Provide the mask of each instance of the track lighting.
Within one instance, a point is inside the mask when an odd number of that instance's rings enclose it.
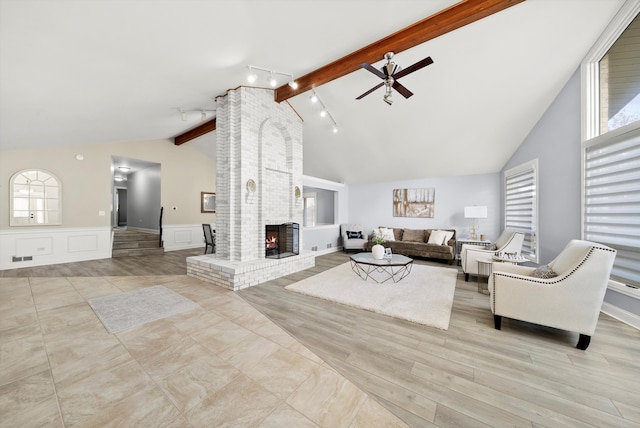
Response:
[[[201,121],[205,121],[207,117],[207,114],[211,112],[212,113],[216,111],[215,109],[208,109],[202,108],[190,110],[183,110],[182,108],[178,108],[179,113],[180,112],[182,122],[183,121],[187,121],[189,116],[188,113],[200,113],[200,119]]]
[[[313,103],[320,103],[321,107],[320,116],[324,118],[328,116],[333,123],[333,132],[336,133],[338,132],[338,128],[337,123],[335,119],[331,114],[327,108],[314,89],[313,89],[309,99]]]
[[[257,79],[257,76],[253,71],[251,66],[249,66],[249,73],[247,77],[248,82],[251,83],[255,83]]]
[[[293,74],[273,70],[255,66],[250,65],[246,67],[248,67],[249,73],[247,76],[247,81],[252,84],[256,83],[258,80],[258,76],[255,71],[258,70],[268,74],[267,79],[268,85],[275,88],[278,84],[277,75],[286,76],[288,77],[288,85],[293,89],[298,89],[298,84],[293,78]]]

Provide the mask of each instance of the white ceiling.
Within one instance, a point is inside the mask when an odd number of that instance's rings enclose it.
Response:
[[[198,124],[201,115],[194,113],[183,123],[177,109],[215,108],[214,97],[245,83],[248,64],[301,76],[453,4],[455,0],[110,0],[0,0],[0,150],[123,141],[170,138]],[[404,68],[429,55],[435,63],[400,80],[415,95],[408,100],[395,93],[393,107],[382,102],[383,88],[357,102],[354,98],[380,82],[377,77],[362,69],[316,89],[341,128],[334,135],[329,120],[320,118],[317,105],[310,104],[307,92],[289,100],[304,120],[304,174],[345,183],[357,183],[496,172],[501,169],[579,65],[581,60],[622,4],[624,0],[528,0],[499,13],[396,55],[395,60]],[[215,143],[215,131],[189,144],[210,150]]]

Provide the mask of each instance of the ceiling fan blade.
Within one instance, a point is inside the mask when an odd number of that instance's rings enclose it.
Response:
[[[361,67],[369,71],[382,79],[386,79],[387,77],[386,75],[382,73],[382,72],[371,65],[367,63],[363,63],[362,62]]]
[[[402,95],[406,98],[412,97],[413,93],[401,84],[396,80],[392,85],[393,88]]]
[[[397,73],[393,75],[394,79],[397,79],[407,75],[424,67],[433,63],[433,61],[430,56],[412,65],[407,68],[401,70]]]
[[[384,82],[381,82],[381,83],[375,86],[369,90],[358,97],[355,99],[357,100],[361,99],[367,95],[371,93],[384,85]]]

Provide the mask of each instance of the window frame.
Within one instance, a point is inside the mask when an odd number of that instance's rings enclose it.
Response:
[[[602,148],[608,147],[618,143],[625,134],[636,132],[640,127],[640,122],[635,122],[627,125],[601,134],[600,129],[600,61],[626,29],[631,22],[640,12],[640,0],[630,0],[625,2],[619,11],[595,43],[581,64],[582,94],[581,170],[581,238],[586,239],[587,234],[585,230],[587,221],[586,216],[586,173],[587,151],[595,146]],[[640,298],[640,293],[637,289],[630,293],[631,288],[616,280],[612,280],[608,282],[610,288],[636,298]]]
[[[531,250],[526,252],[523,244],[522,256],[535,263],[539,263],[539,168],[539,162],[537,158],[516,166],[504,171],[503,182],[503,192],[504,204],[503,208],[504,222],[504,229],[520,232],[525,234],[525,243],[529,240],[532,245],[525,247]],[[523,230],[511,227],[508,214],[508,205],[509,203],[508,190],[509,179],[525,174],[530,171],[533,173],[533,183],[534,185],[532,201],[533,205],[532,214],[532,227],[529,234]],[[531,238],[526,238],[528,234]]]
[[[600,69],[599,65],[600,61],[625,30],[631,22],[640,12],[640,1],[635,0],[625,2],[619,11],[609,24],[600,37],[583,60],[581,65],[582,95],[582,124],[581,141],[587,141],[600,135]]]

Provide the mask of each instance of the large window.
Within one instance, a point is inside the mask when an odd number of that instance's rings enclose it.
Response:
[[[582,64],[584,112],[582,154],[583,196],[582,233],[583,239],[602,243],[616,249],[617,253],[612,272],[612,278],[626,284],[640,286],[640,31],[640,2],[627,2],[594,46]]]
[[[61,225],[61,193],[60,184],[57,178],[49,172],[35,169],[31,169],[18,172],[12,176],[10,183],[11,193],[10,226],[47,225]]]
[[[505,171],[504,181],[505,196],[504,194],[505,205],[504,209],[505,229],[523,233],[525,237],[521,254],[533,262],[538,263],[538,173],[538,159],[531,161]]]

